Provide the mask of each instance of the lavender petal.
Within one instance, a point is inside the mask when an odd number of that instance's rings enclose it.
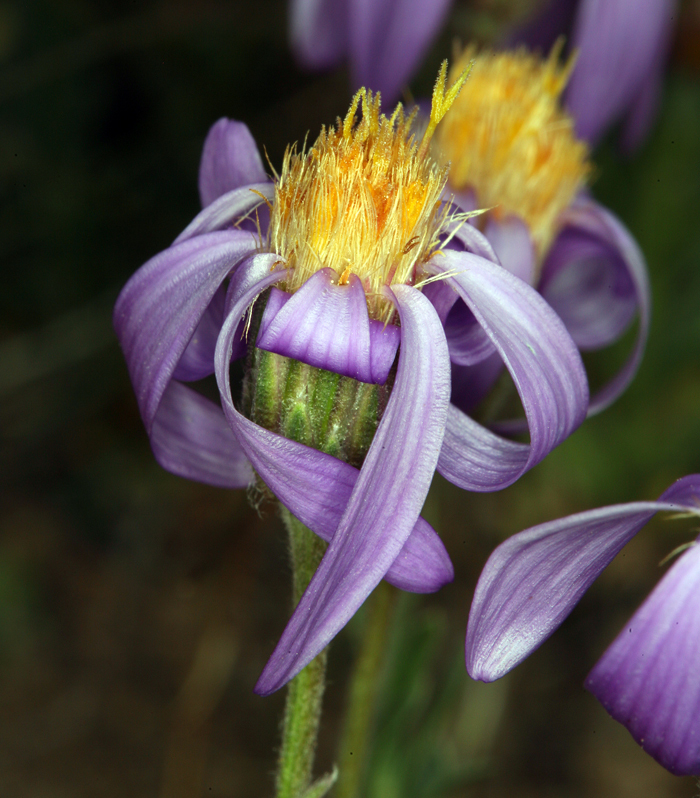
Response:
[[[469,616],[466,643],[467,670],[473,678],[488,682],[500,678],[521,662],[550,636],[568,615],[586,590],[628,541],[659,511],[698,511],[700,495],[700,475],[694,475],[678,481],[655,502],[641,502],[611,506],[577,514],[536,526],[512,536],[494,550],[484,568],[478,582]]]
[[[396,379],[388,404],[341,520],[325,555],[285,630],[255,689],[263,696],[280,688],[316,656],[347,622],[382,578],[398,555],[416,522],[431,481],[442,439],[449,396],[449,359],[441,323],[430,302],[414,288],[398,285],[393,290],[402,325],[402,342]]]
[[[309,69],[325,69],[336,65],[346,56],[348,47],[348,28],[349,0],[293,0],[290,4],[290,43],[295,56],[301,65]]]
[[[317,272],[286,301],[275,295],[272,305],[268,305],[263,316],[256,345],[260,348],[367,383],[384,384],[394,361],[400,338],[399,327],[370,321],[363,287],[359,278],[352,274],[347,285],[336,285],[337,276],[331,268],[325,268]]]
[[[535,262],[535,251],[527,225],[519,217],[512,215],[498,221],[490,213],[484,231],[484,235],[492,246],[502,266],[528,284],[532,285],[534,276]]]
[[[199,322],[220,285],[241,260],[256,248],[255,237],[241,231],[227,231],[203,235],[171,247],[150,260],[133,275],[122,291],[115,306],[113,322],[125,356],[143,420],[149,434],[162,396]]]
[[[615,719],[625,725],[642,748],[668,770],[677,775],[700,775],[700,681],[697,668],[700,661],[700,546],[698,540],[677,561],[626,625],[589,674],[585,684]]]
[[[251,184],[268,182],[268,179],[257,146],[247,126],[242,122],[221,118],[210,129],[204,144],[199,171],[199,190],[202,207],[205,208],[223,195],[235,189]]]
[[[161,466],[172,473],[189,479],[224,488],[238,489],[247,487],[253,479],[253,470],[230,428],[220,407],[182,384],[173,380],[169,384],[163,396],[154,420],[150,438],[152,448],[156,459]]]
[[[585,416],[588,399],[587,381],[579,353],[559,318],[536,291],[501,267],[475,255],[447,250],[429,261],[433,272],[451,274],[447,279],[474,314],[488,335],[512,376],[522,402],[530,431],[531,445],[514,444],[482,428],[451,405],[438,471],[457,486],[470,490],[489,491],[505,488],[541,460],[579,425]]]

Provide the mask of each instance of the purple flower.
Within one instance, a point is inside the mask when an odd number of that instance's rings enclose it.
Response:
[[[485,681],[497,680],[526,658],[556,630],[598,575],[657,511],[700,515],[700,475],[691,475],[677,481],[655,502],[641,502],[604,507],[536,526],[514,535],[494,550],[480,576],[469,616],[466,645],[467,670],[473,678]],[[625,725],[642,748],[673,773],[700,775],[700,681],[697,668],[700,656],[700,537],[675,563],[599,661],[586,680],[586,687],[597,697],[614,718]]]
[[[523,50],[493,54],[468,48],[453,66],[453,73],[472,64],[469,79],[435,138],[434,151],[449,168],[448,191],[463,210],[474,214],[469,222],[482,232],[502,266],[535,287],[556,311],[581,350],[590,351],[608,346],[620,337],[638,313],[639,319],[636,343],[622,371],[590,398],[589,414],[601,411],[622,393],[635,374],[643,354],[649,326],[650,294],[644,259],[632,236],[615,216],[588,196],[584,185],[590,170],[587,145],[575,136],[572,119],[560,106],[559,101],[573,64],[559,65],[556,47],[546,61]],[[453,401],[469,411],[491,387],[499,372],[499,361],[486,348],[465,350],[465,330],[477,330],[473,318],[458,305],[445,319],[453,362]],[[474,252],[475,243],[464,244]]]
[[[300,521],[330,544],[255,689],[262,695],[274,691],[300,671],[345,624],[383,577],[405,590],[431,592],[452,579],[453,570],[443,544],[420,514],[435,468],[456,484],[471,490],[494,491],[511,484],[569,435],[584,419],[589,395],[580,355],[561,321],[537,292],[496,263],[477,254],[440,248],[456,223],[448,205],[439,203],[447,174],[429,159],[430,133],[450,105],[460,84],[445,93],[444,70],[436,87],[431,124],[420,146],[413,139],[411,121],[399,108],[390,119],[380,114],[378,97],[359,91],[342,125],[323,131],[308,153],[288,149],[281,174],[274,183],[262,180],[260,157],[244,124],[220,120],[207,137],[200,172],[200,193],[206,206],[169,248],[146,263],[125,286],[115,306],[114,323],[124,351],[140,409],[157,460],[172,473],[223,487],[246,488],[256,475]],[[234,403],[228,365],[255,345],[319,368],[378,385],[394,374],[390,396],[360,468],[252,421]],[[450,356],[441,317],[420,288],[432,279],[463,301],[512,375],[530,427],[530,444],[510,442],[481,426],[450,403]],[[222,405],[211,402],[185,384],[215,373]],[[270,287],[256,342],[246,336],[258,299]],[[359,102],[363,103],[361,122],[355,119]]]
[[[645,137],[653,120],[661,89],[662,78],[670,42],[676,5],[675,0],[642,0],[638,2],[618,0],[551,0],[534,20],[511,39],[511,44],[522,42],[544,51],[549,50],[559,35],[567,34],[571,51],[579,55],[565,96],[567,108],[575,120],[577,135],[594,145],[612,124],[623,120],[622,142],[627,151],[636,148]]]
[[[312,69],[326,69],[348,59],[353,90],[365,86],[381,93],[385,103],[393,103],[420,63],[428,47],[440,28],[450,6],[450,0],[292,0],[290,7],[290,36],[293,51],[302,66]]]

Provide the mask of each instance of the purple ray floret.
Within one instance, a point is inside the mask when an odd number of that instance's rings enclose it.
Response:
[[[488,682],[502,677],[542,644],[561,624],[590,585],[631,538],[659,511],[700,515],[700,475],[692,475],[677,481],[655,502],[640,502],[606,507],[535,526],[508,539],[493,552],[480,576],[470,613],[466,641],[467,670],[473,678]],[[615,718],[628,727],[637,741],[664,766],[676,773],[700,773],[700,681],[697,677],[697,664],[700,659],[700,546],[695,543],[678,560],[591,672],[586,684]]]

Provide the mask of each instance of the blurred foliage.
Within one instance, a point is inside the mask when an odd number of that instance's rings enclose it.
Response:
[[[253,685],[288,615],[288,570],[280,526],[271,508],[260,518],[246,504],[245,496],[186,482],[164,472],[153,461],[110,321],[110,306],[120,287],[139,265],[166,246],[198,210],[196,179],[200,147],[209,125],[223,115],[245,120],[277,167],[285,147],[344,112],[350,98],[345,73],[307,76],[296,68],[286,45],[285,3],[281,0],[164,3],[153,0],[4,0],[0,5],[0,229],[4,259],[0,322],[0,794],[30,796],[256,796],[270,794],[283,695],[257,699]],[[647,757],[580,686],[587,671],[661,573],[658,563],[666,553],[695,533],[688,522],[654,521],[616,560],[557,634],[515,672],[496,685],[473,684],[464,673],[461,649],[471,593],[484,559],[499,540],[531,524],[606,503],[655,497],[676,478],[700,469],[700,229],[695,218],[700,204],[700,10],[687,2],[656,128],[639,155],[621,160],[614,132],[596,153],[594,193],[627,223],[647,255],[654,294],[654,318],[646,357],[634,384],[613,407],[587,423],[535,470],[500,495],[467,495],[437,477],[424,514],[444,536],[458,579],[435,596],[404,597],[384,676],[366,795],[373,798],[665,796],[692,795],[693,780],[673,778]],[[490,39],[517,5],[495,0],[456,4],[454,18],[412,87],[417,96],[427,91],[452,34]],[[349,662],[355,649],[361,616],[333,645],[318,772],[328,770],[333,760]],[[594,384],[612,372],[630,346],[630,338],[588,363]]]

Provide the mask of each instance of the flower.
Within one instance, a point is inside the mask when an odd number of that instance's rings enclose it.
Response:
[[[130,279],[117,300],[113,319],[156,459],[175,474],[225,487],[247,487],[256,475],[302,523],[331,543],[255,688],[262,695],[278,689],[304,667],[345,624],[383,577],[407,590],[433,591],[452,578],[452,566],[439,537],[419,515],[435,469],[466,490],[492,491],[507,486],[542,459],[583,421],[588,401],[587,383],[578,350],[560,320],[537,292],[496,263],[479,255],[442,248],[460,221],[440,199],[447,175],[430,157],[429,137],[457,94],[462,81],[445,91],[446,63],[435,88],[430,123],[419,144],[400,106],[389,119],[380,113],[379,100],[363,90],[357,94],[344,121],[324,131],[307,153],[288,149],[281,174],[272,182],[261,180],[261,159],[245,125],[220,119],[206,139],[200,172],[200,194],[206,207],[166,250],[149,261]],[[530,444],[507,441],[478,424],[450,403],[449,351],[439,314],[420,288],[435,279],[465,302],[512,374],[530,426]],[[323,410],[313,404],[313,391],[304,380],[279,386],[277,367],[298,373],[303,362],[359,392],[384,391],[389,395],[380,420],[355,467],[339,448],[323,451],[299,441],[296,433]],[[285,423],[279,411],[257,413],[260,382],[245,392],[242,413],[234,402],[228,367],[248,349],[254,363],[272,363],[261,393],[284,395]],[[221,408],[184,384],[215,372]],[[356,416],[346,412],[337,421],[354,435]],[[262,199],[270,220],[250,221]],[[257,340],[246,336],[251,324],[259,324]],[[257,377],[252,368],[246,378],[248,388]]]
[[[622,142],[625,149],[633,150],[643,141],[652,123],[661,90],[662,78],[670,42],[676,5],[675,0],[643,0],[639,3],[623,0],[551,0],[534,20],[510,38],[510,44],[523,43],[547,51],[559,35],[569,35],[570,51],[577,54],[577,60],[565,98],[566,107],[574,119],[578,136],[592,144],[596,144],[612,124],[623,120]]]
[[[353,90],[364,86],[381,93],[385,102],[392,103],[397,99],[403,86],[413,75],[433,38],[440,28],[450,7],[450,0],[375,0],[371,3],[360,0],[293,0],[290,4],[290,39],[293,52],[301,65],[310,69],[325,69],[336,65],[345,59],[349,60]]]
[[[463,210],[489,209],[469,219],[481,230],[504,267],[537,288],[562,319],[580,350],[597,350],[616,341],[639,312],[637,339],[630,357],[616,377],[592,396],[588,414],[599,412],[616,399],[633,379],[643,354],[649,326],[650,295],[644,259],[631,235],[614,215],[587,195],[584,184],[591,170],[586,144],[575,136],[573,121],[558,101],[573,67],[573,60],[559,64],[559,44],[546,60],[522,50],[498,53],[480,52],[468,47],[452,66],[455,73],[471,65],[470,78],[435,137],[433,149],[441,163],[449,165],[448,191]],[[475,405],[491,385],[501,369],[499,360],[476,346],[475,337],[464,332],[477,326],[459,303],[445,319],[454,367],[454,386],[465,383],[464,389],[454,392],[454,400],[466,411]]]
[[[560,625],[598,575],[657,511],[700,515],[700,474],[680,479],[655,501],[608,506],[539,525],[512,536],[493,551],[479,578],[468,620],[466,647],[467,670],[473,678],[488,682],[502,677],[542,644]],[[673,773],[700,775],[700,681],[697,676],[697,664],[700,659],[700,547],[698,538],[669,570],[589,674],[585,684],[614,718],[625,725],[642,748]]]
[[[624,118],[623,145],[628,151],[636,148],[646,136],[657,106],[672,31],[676,0],[645,0],[635,3],[627,0],[551,0],[533,20],[507,36],[508,46],[524,44],[543,52],[549,50],[560,35],[569,35],[570,52],[577,54],[577,61],[566,96],[566,107],[574,119],[578,137],[594,145],[610,126]],[[302,66],[312,69],[330,68],[345,59],[349,60],[353,87],[366,86],[382,93],[387,101],[394,102],[403,85],[410,79],[445,19],[450,8],[450,0],[376,0],[372,4],[356,0],[293,0],[290,4],[290,38],[293,51]]]

